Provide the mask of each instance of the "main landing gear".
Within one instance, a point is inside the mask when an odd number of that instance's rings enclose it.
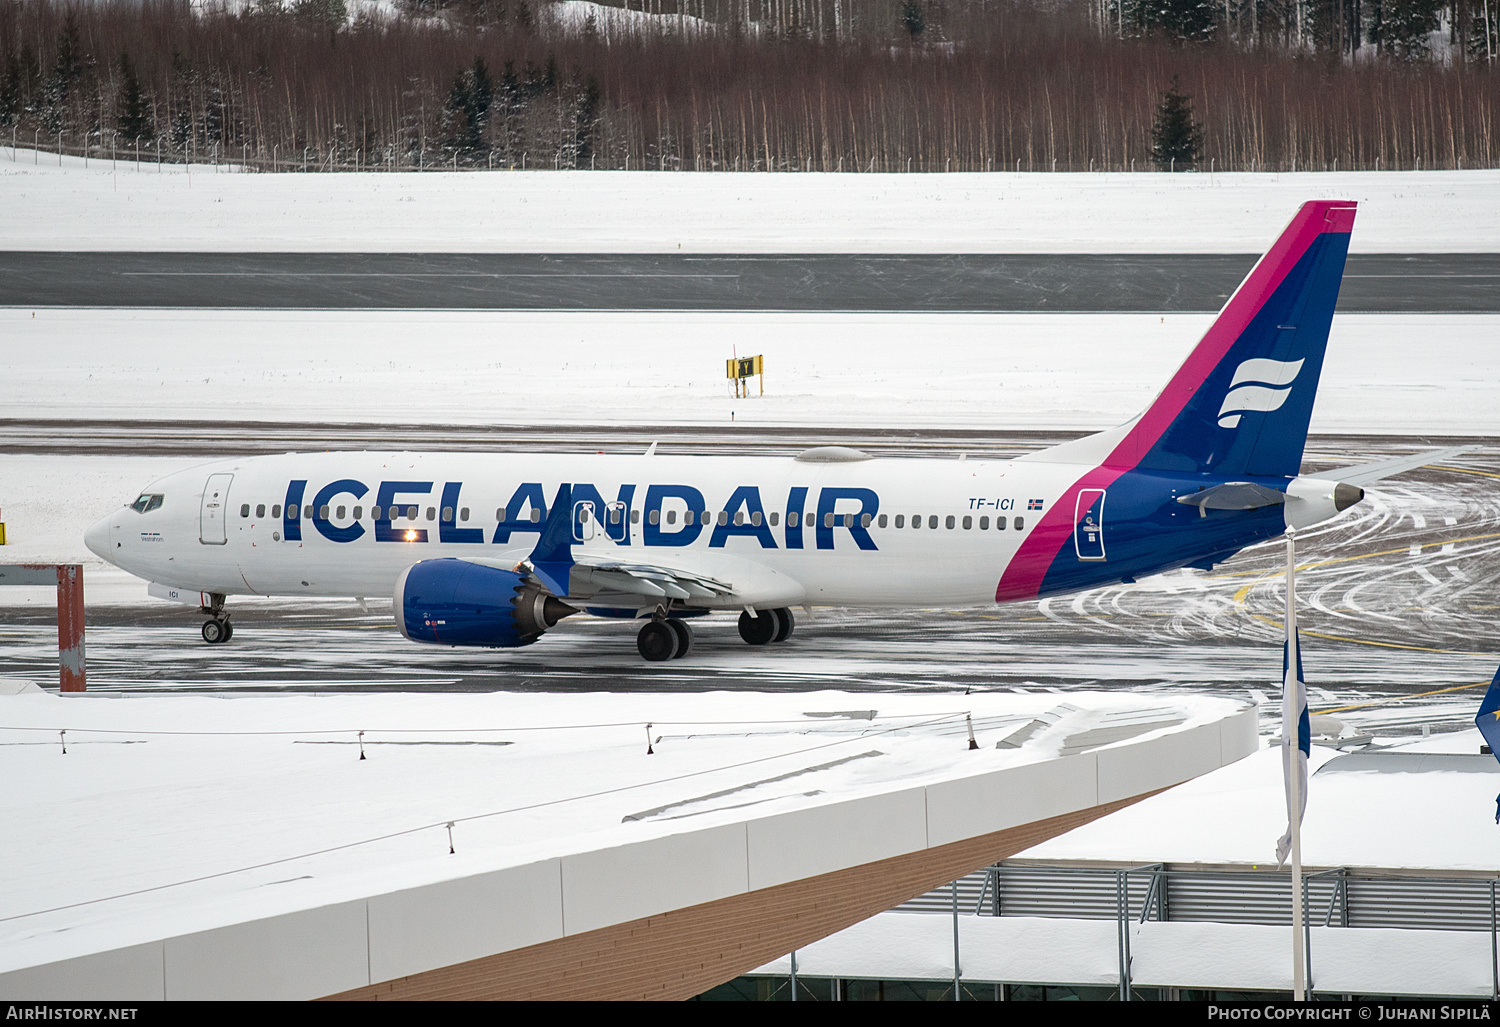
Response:
[[[643,626],[638,636],[638,649],[643,658],[649,662],[661,662],[686,656],[691,647],[693,636],[691,626],[684,620],[669,618],[660,612]]]
[[[783,642],[791,636],[795,628],[795,621],[791,609],[786,608],[759,611],[753,616],[747,611],[740,614],[738,625],[739,633],[747,644],[758,646]]]
[[[684,620],[668,617],[665,610],[659,610],[640,630],[637,643],[641,656],[649,662],[663,662],[685,656],[692,646],[693,634],[690,624]],[[760,610],[753,616],[747,612],[741,613],[739,620],[739,633],[746,643],[758,646],[782,642],[791,636],[795,627],[795,620],[789,608]]]
[[[215,645],[228,642],[233,637],[233,629],[228,612],[223,608],[224,596],[216,594],[211,597],[214,605],[200,607],[200,612],[210,617],[204,623],[200,632],[206,644]]]

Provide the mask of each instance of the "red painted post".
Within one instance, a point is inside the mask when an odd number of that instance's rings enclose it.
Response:
[[[86,684],[84,636],[85,632],[83,569],[81,565],[57,565],[57,606],[60,670],[60,690],[65,693],[85,691]]]

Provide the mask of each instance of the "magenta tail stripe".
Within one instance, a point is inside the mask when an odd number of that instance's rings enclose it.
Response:
[[[1204,336],[1153,403],[1101,465],[1083,474],[1050,510],[1046,511],[1005,569],[996,591],[997,603],[1036,598],[1046,574],[1076,529],[1078,512],[1066,500],[1082,488],[1105,488],[1136,465],[1148,453],[1316,240],[1322,233],[1351,233],[1356,210],[1354,201],[1312,201],[1305,203],[1231,297]]]

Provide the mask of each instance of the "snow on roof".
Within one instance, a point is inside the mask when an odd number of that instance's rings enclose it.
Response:
[[[1495,822],[1496,793],[1500,791],[1500,764],[1491,756],[1479,756],[1480,736],[1476,729],[1438,736],[1373,753],[1344,755],[1315,746],[1302,839],[1303,862],[1310,867],[1358,867],[1447,871],[1496,871],[1500,866],[1500,829]],[[1266,748],[1250,757],[1018,854],[1023,859],[1274,865],[1275,841],[1285,829],[1286,817],[1279,748]],[[1419,759],[1422,753],[1452,753],[1444,759]]]
[[[0,777],[14,784],[1,796],[0,969],[13,969],[580,853],[814,809],[865,797],[901,794],[1054,758],[1073,738],[1132,710],[1171,708],[1140,722],[1141,734],[1114,744],[1116,749],[1204,727],[1203,741],[1183,742],[1204,766],[1218,766],[1227,716],[1253,731],[1253,716],[1237,700],[1071,692],[1067,701],[1080,712],[1038,732],[1019,748],[995,749],[996,740],[1057,705],[1056,694],[850,694],[829,693],[559,694],[542,693],[71,697],[29,694],[0,697]],[[1119,785],[1106,771],[1099,748],[1098,795]],[[968,750],[965,713],[972,713],[980,750]],[[990,811],[978,810],[966,820],[983,826]],[[1026,810],[1050,797],[1021,797]]]

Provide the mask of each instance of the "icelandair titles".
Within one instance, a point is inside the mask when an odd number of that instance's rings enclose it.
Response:
[[[763,549],[784,548],[833,550],[837,532],[846,532],[860,550],[878,549],[868,529],[879,508],[879,497],[872,489],[853,487],[825,487],[818,490],[815,507],[809,507],[809,487],[790,488],[785,511],[767,512],[757,485],[737,486],[720,509],[711,510],[700,490],[690,485],[654,484],[646,488],[639,519],[632,516],[637,485],[620,485],[615,502],[607,502],[593,484],[571,484],[572,503],[591,502],[607,536],[620,545],[630,545],[635,528],[644,546],[681,547],[692,545],[708,530],[710,548],[721,548],[733,535],[755,538]],[[440,492],[444,515],[438,522],[437,541],[444,543],[508,543],[517,532],[541,533],[549,506],[541,482],[521,483],[502,509],[488,540],[485,529],[463,525],[451,515],[460,505],[463,482],[401,481],[381,481],[373,494],[375,542],[428,543],[429,529],[392,525],[405,511],[407,520],[414,520],[419,506]],[[290,481],[285,496],[283,535],[288,542],[302,540],[304,516],[323,537],[338,544],[356,541],[368,532],[359,521],[338,526],[327,516],[330,506],[340,499],[362,500],[372,495],[368,485],[353,479],[341,479],[323,486],[307,501],[307,479]]]

